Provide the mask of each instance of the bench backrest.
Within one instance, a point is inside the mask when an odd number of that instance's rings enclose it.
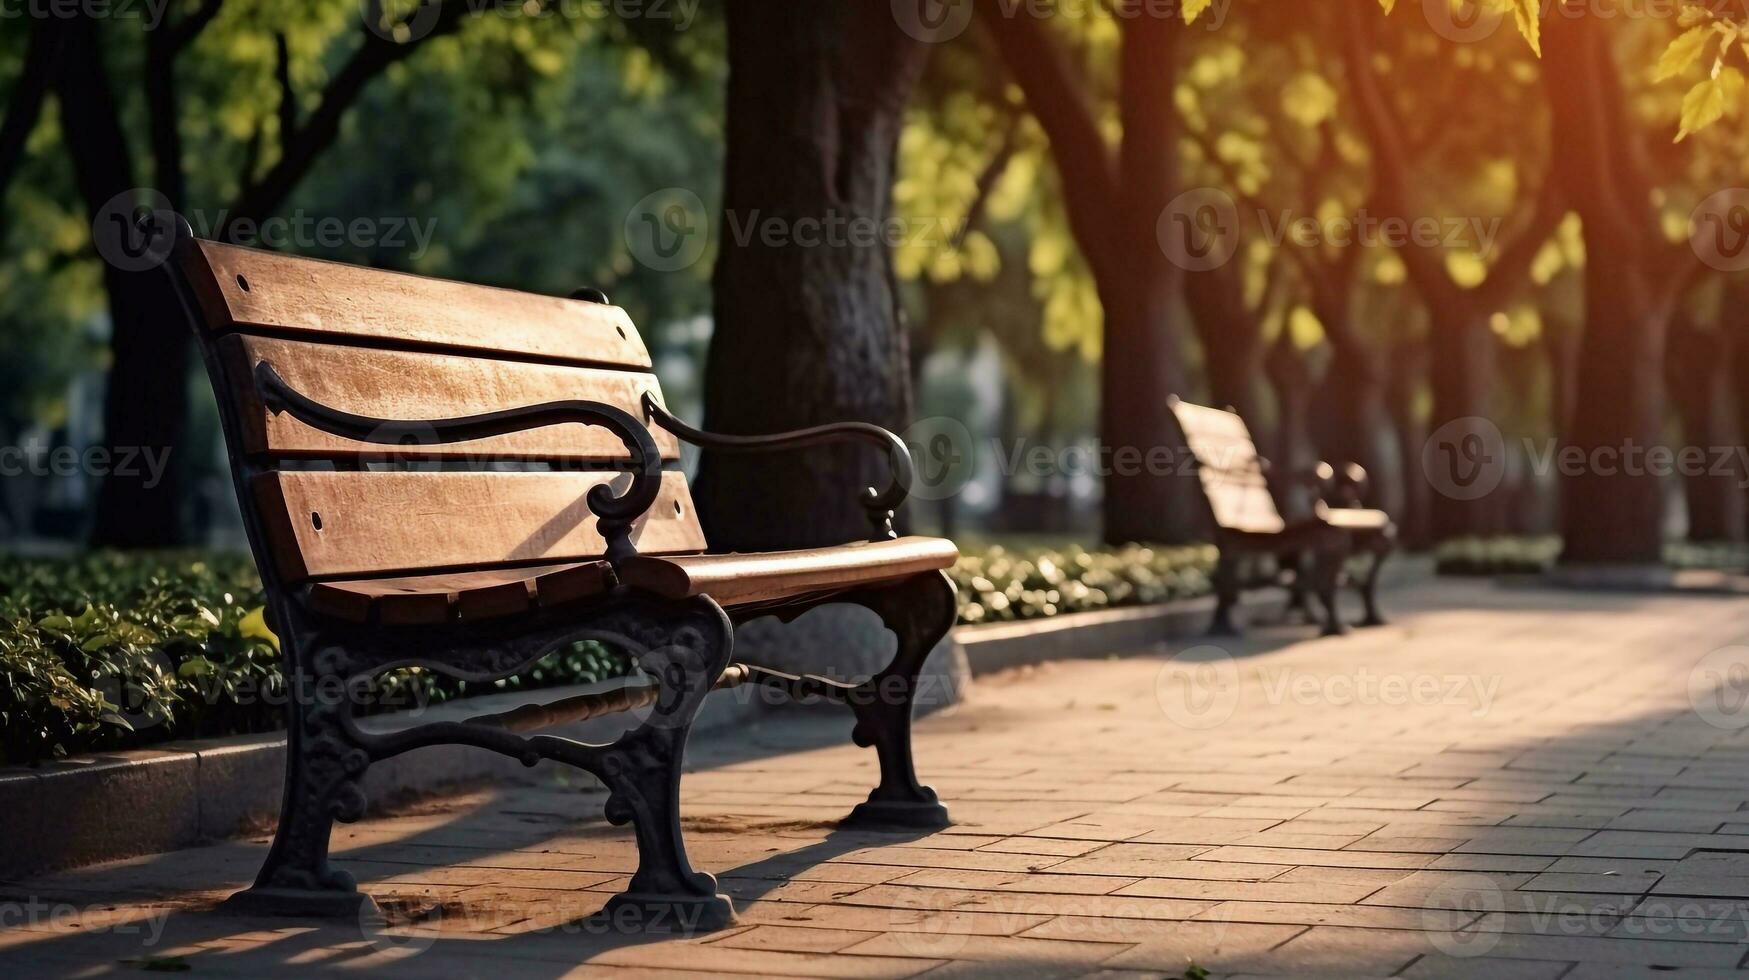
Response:
[[[1269,488],[1265,466],[1244,420],[1236,413],[1196,405],[1174,398],[1171,404],[1197,466],[1199,478],[1215,524],[1226,530],[1251,533],[1278,533],[1286,526]]]
[[[226,436],[259,556],[286,583],[591,559],[606,549],[585,497],[598,484],[628,482],[629,453],[614,434],[602,428],[566,424],[451,445],[382,445],[349,441],[268,410],[255,378],[255,366],[266,360],[291,388],[327,406],[356,415],[402,421],[452,418],[570,399],[606,402],[643,419],[642,395],[662,396],[647,350],[626,313],[617,307],[438,280],[196,240],[178,250],[179,271],[187,284],[225,424]],[[639,551],[665,554],[706,548],[683,473],[666,473],[661,495],[632,533]],[[673,435],[651,430],[666,460],[679,457]]]

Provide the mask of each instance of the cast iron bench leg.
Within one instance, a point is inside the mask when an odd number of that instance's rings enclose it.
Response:
[[[660,696],[642,725],[624,735],[587,765],[611,790],[604,814],[613,825],[633,824],[640,862],[625,891],[610,899],[601,915],[617,925],[643,931],[694,933],[715,930],[735,921],[732,901],[718,892],[715,876],[694,870],[686,852],[680,820],[680,785],[689,730],[704,699],[732,660],[733,628],[715,603],[700,597],[660,616],[660,628],[650,630],[639,640],[653,647],[637,656],[641,666],[660,687]]]
[[[1367,543],[1373,557],[1361,590],[1366,614],[1360,625],[1369,627],[1385,625],[1387,621],[1380,611],[1377,600],[1377,591],[1381,575],[1382,566],[1394,551],[1395,545],[1394,539],[1387,533],[1380,533]]]
[[[373,914],[376,908],[369,896],[357,890],[352,874],[329,866],[328,855],[333,821],[351,822],[363,817],[367,801],[357,782],[371,762],[367,751],[353,742],[342,720],[351,709],[345,693],[345,650],[323,644],[318,635],[292,630],[286,641],[293,646],[288,661],[288,736],[285,785],[280,819],[270,852],[252,887],[229,898],[225,907],[248,913],[308,916],[356,916]]]
[[[1232,612],[1238,601],[1240,592],[1241,560],[1233,547],[1222,548],[1214,573],[1214,585],[1217,597],[1217,603],[1208,635],[1215,637],[1237,637],[1241,633],[1233,619]]]
[[[842,601],[864,606],[877,614],[897,639],[897,652],[888,667],[862,684],[848,697],[857,719],[852,738],[857,745],[877,749],[881,770],[881,784],[844,820],[845,825],[938,828],[950,825],[948,814],[932,789],[920,784],[915,773],[911,744],[911,722],[921,672],[929,654],[953,626],[957,612],[954,585],[944,572],[920,576],[895,587],[855,592]]]
[[[1346,561],[1350,553],[1349,536],[1339,531],[1324,535],[1314,553],[1314,585],[1319,599],[1324,608],[1325,618],[1322,636],[1339,636],[1347,633],[1348,629],[1341,619],[1338,600],[1345,574]]]

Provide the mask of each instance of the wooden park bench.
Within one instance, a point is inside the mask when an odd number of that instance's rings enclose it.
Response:
[[[914,775],[909,730],[919,670],[956,617],[951,541],[893,535],[892,512],[905,496],[912,466],[902,441],[874,425],[841,424],[770,437],[722,437],[694,430],[667,413],[649,354],[625,312],[594,292],[569,300],[417,277],[196,240],[184,224],[170,266],[216,392],[247,534],[266,588],[269,622],[282,643],[289,690],[287,778],[279,830],[254,886],[232,900],[244,908],[298,914],[357,914],[370,903],[327,858],[332,822],[357,820],[367,807],[359,779],[371,764],[420,747],[456,743],[500,752],[531,766],[546,758],[588,769],[608,787],[607,819],[634,825],[640,860],[627,890],[608,904],[614,921],[675,922],[705,929],[733,920],[732,903],[686,857],[679,815],[679,786],[689,725],[710,691],[748,682],[851,707],[856,743],[877,749],[881,782],[849,818],[850,823],[935,827],[949,822],[943,805]],[[682,440],[729,453],[787,450],[845,441],[865,443],[888,456],[894,482],[867,495],[873,539],[839,547],[765,554],[711,554],[677,461]],[[427,723],[386,733],[362,729],[343,690],[393,669],[416,666],[475,683],[507,678],[581,639],[607,642],[634,657],[641,673],[621,688],[461,722]],[[784,673],[734,659],[733,624],[769,614],[787,620],[824,603],[856,603],[874,611],[899,640],[890,666],[862,683]],[[621,710],[638,711],[637,724],[609,745],[520,732]]]
[[[1350,555],[1370,553],[1371,563],[1358,585],[1366,613],[1361,625],[1382,625],[1385,621],[1376,602],[1381,566],[1395,548],[1396,529],[1386,512],[1356,506],[1364,489],[1366,473],[1354,464],[1339,470],[1322,463],[1310,473],[1278,473],[1259,452],[1244,420],[1236,413],[1191,404],[1172,396],[1170,401],[1193,459],[1215,529],[1220,555],[1214,578],[1218,602],[1210,632],[1230,636],[1238,631],[1231,615],[1243,588],[1281,584],[1283,572],[1295,598],[1291,606],[1302,607],[1306,593],[1316,595],[1323,607],[1325,636],[1346,632],[1336,604]],[[1321,498],[1303,519],[1285,518],[1271,489],[1272,478],[1284,491],[1310,485]],[[1252,571],[1267,558],[1271,574],[1261,577]]]

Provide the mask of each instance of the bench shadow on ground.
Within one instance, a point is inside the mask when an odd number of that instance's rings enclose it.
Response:
[[[680,940],[709,942],[750,924],[696,937],[622,928],[599,914],[600,906],[623,885],[623,876],[548,898],[523,896],[540,922],[473,923],[469,931],[508,926],[501,935],[463,938],[445,928],[470,923],[466,898],[434,917],[384,928],[361,921],[247,918],[225,914],[212,907],[223,894],[244,884],[264,853],[265,838],[164,854],[127,863],[53,874],[25,882],[0,882],[0,902],[71,906],[84,911],[92,925],[82,929],[0,930],[0,963],[23,958],[66,976],[186,967],[196,973],[261,977],[305,975],[309,969],[353,967],[386,976],[477,975],[559,977],[614,949]],[[358,873],[361,886],[379,897],[419,891],[419,883],[399,887],[383,882],[419,868],[436,869],[489,857],[518,855],[538,862],[515,867],[538,869],[543,846],[563,841],[584,849],[594,842],[629,854],[629,829],[609,827],[599,817],[604,794],[596,790],[562,798],[577,804],[571,813],[517,811],[522,785],[496,788],[485,801],[444,821],[425,820],[404,836],[343,850],[340,863]],[[704,827],[704,831],[763,836],[768,854],[731,867],[709,866],[742,910],[781,889],[799,874],[857,850],[916,841],[927,833],[828,829],[842,812],[823,802],[818,822],[754,817]],[[696,746],[693,769],[705,770],[842,744],[848,740],[849,718],[810,709],[765,727],[749,738],[708,740]],[[1304,627],[1264,623],[1237,641],[1207,641],[1233,657],[1259,656],[1314,639]],[[1526,743],[1524,750],[1557,751],[1563,741],[1584,747],[1676,717],[1649,713]],[[129,927],[125,906],[147,906],[154,922]],[[501,870],[493,883],[515,891],[519,870]],[[983,964],[998,973],[1029,965],[1023,960]],[[1521,592],[1503,606],[1533,607],[1534,597]],[[1195,654],[1198,640],[1186,640],[1170,652]],[[1551,776],[1546,789],[1556,793],[1566,782]],[[1000,724],[1000,716],[984,714],[980,724]],[[931,726],[959,724],[951,714]],[[794,900],[817,905],[831,898]],[[1220,962],[1203,962],[1219,974]]]

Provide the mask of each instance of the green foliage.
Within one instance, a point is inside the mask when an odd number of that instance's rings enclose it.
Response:
[[[280,727],[286,692],[276,637],[265,626],[261,583],[248,556],[183,554],[125,555],[99,553],[66,560],[0,556],[0,764],[33,762],[80,752],[133,747],[171,739],[270,731]],[[586,683],[629,673],[629,661],[597,644],[584,643],[550,654],[520,677],[489,684],[468,684],[418,669],[391,672],[372,684],[358,710],[365,713],[413,708],[476,693]]]
[[[1114,550],[1090,551],[1074,546],[1059,549],[1039,548],[1009,550],[998,545],[983,553],[963,556],[952,573],[960,592],[960,623],[969,624],[1032,619],[1060,614],[1148,604],[1207,594],[1217,553],[1212,546],[1160,547],[1130,546]]]
[[[1488,576],[1508,574],[1538,574],[1551,569],[1559,557],[1561,542],[1557,536],[1522,537],[1461,538],[1443,543],[1435,551],[1438,574],[1457,576]]]
[[[1479,576],[1540,574],[1551,570],[1559,559],[1562,541],[1556,536],[1499,536],[1456,539],[1440,545],[1435,552],[1438,574],[1457,576]],[[1749,549],[1738,543],[1711,543],[1673,542],[1665,546],[1665,563],[1676,569],[1714,569],[1739,570],[1749,563]]]
[[[136,747],[174,739],[270,731],[281,727],[286,690],[276,638],[264,623],[262,587],[251,560],[244,555],[180,553],[125,555],[97,553],[71,559],[0,555],[0,764],[29,763],[73,754]],[[1212,547],[1150,548],[1135,546],[1109,551],[1033,547],[1011,550],[997,546],[963,558],[953,573],[961,592],[961,623],[1008,621],[1158,602],[1205,594],[1216,555]],[[547,656],[521,676],[489,684],[466,684],[417,668],[380,677],[359,709],[363,713],[411,708],[474,694],[585,683],[626,675],[633,669],[625,658],[597,644],[583,643]]]

